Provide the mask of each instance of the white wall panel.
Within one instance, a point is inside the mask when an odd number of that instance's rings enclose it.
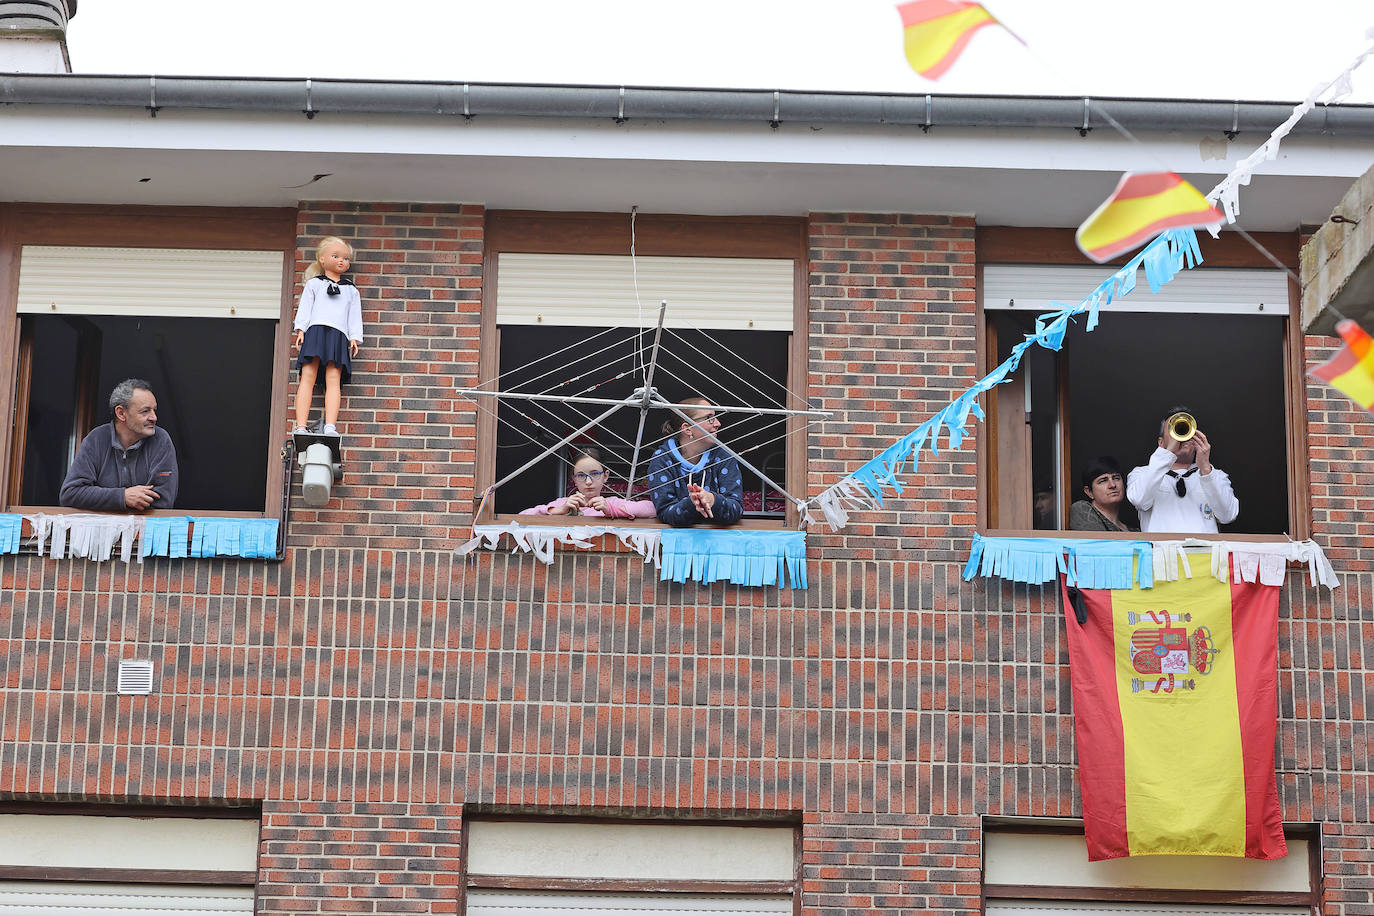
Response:
[[[611,824],[567,822],[475,821],[469,826],[468,873],[475,875],[527,876],[568,878],[694,880],[794,880],[794,831],[789,827],[748,827],[662,824]]]
[[[256,819],[19,814],[0,814],[0,866],[32,866],[78,868],[257,871],[258,823]]]
[[[1307,841],[1288,838],[1289,855],[1280,860],[1266,861],[1217,856],[1139,856],[1090,863],[1083,836],[1034,833],[989,832],[985,840],[985,883],[1007,885],[1094,887],[1123,887],[1290,892],[1310,891]]]

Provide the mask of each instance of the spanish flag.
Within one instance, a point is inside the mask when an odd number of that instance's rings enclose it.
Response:
[[[1077,246],[1096,263],[1104,263],[1145,243],[1166,229],[1210,226],[1224,221],[1224,216],[1210,204],[1196,188],[1173,172],[1125,173],[1115,190],[1079,227],[1076,234]]]
[[[1188,554],[1192,577],[1156,582],[1150,589],[1066,590],[1067,628],[1084,823],[1090,861],[1151,854],[1197,854],[1272,859],[1287,855],[1275,776],[1278,587],[1234,581],[1225,584],[1212,575],[1210,554]],[[1087,623],[1079,625],[1071,603],[1081,594]]]
[[[981,4],[964,0],[912,0],[897,6],[905,33],[905,54],[912,68],[928,79],[937,80],[953,65],[975,32],[986,26],[1000,24]]]
[[[1345,345],[1327,362],[1310,370],[1309,375],[1324,381],[1344,394],[1365,410],[1374,412],[1374,340],[1354,321],[1346,319],[1339,322],[1336,327],[1338,334],[1345,340]]]

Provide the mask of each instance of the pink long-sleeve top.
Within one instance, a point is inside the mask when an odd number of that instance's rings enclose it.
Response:
[[[590,507],[582,507],[579,512],[580,516],[615,518],[656,518],[655,506],[651,500],[627,500],[622,498],[606,496],[606,512],[602,512]],[[522,510],[521,515],[540,515],[561,514],[550,511],[560,508],[568,501],[568,497],[562,497],[549,503]]]

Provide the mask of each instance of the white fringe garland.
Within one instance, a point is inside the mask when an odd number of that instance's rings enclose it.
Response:
[[[509,536],[513,542],[512,549],[531,553],[542,563],[551,564],[556,543],[587,550],[593,547],[593,539],[606,535],[614,535],[621,543],[657,567],[660,556],[660,530],[651,528],[636,528],[602,525],[576,525],[568,526],[522,525],[516,521],[501,525],[480,525],[473,527],[474,537],[454,550],[456,556],[465,556],[480,547],[495,549],[503,536]]]

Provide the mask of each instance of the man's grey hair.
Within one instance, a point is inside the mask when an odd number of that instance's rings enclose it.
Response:
[[[136,378],[130,378],[122,381],[115,386],[108,399],[112,416],[117,407],[128,407],[132,398],[134,391],[141,390],[152,391],[150,383],[145,380]]]

